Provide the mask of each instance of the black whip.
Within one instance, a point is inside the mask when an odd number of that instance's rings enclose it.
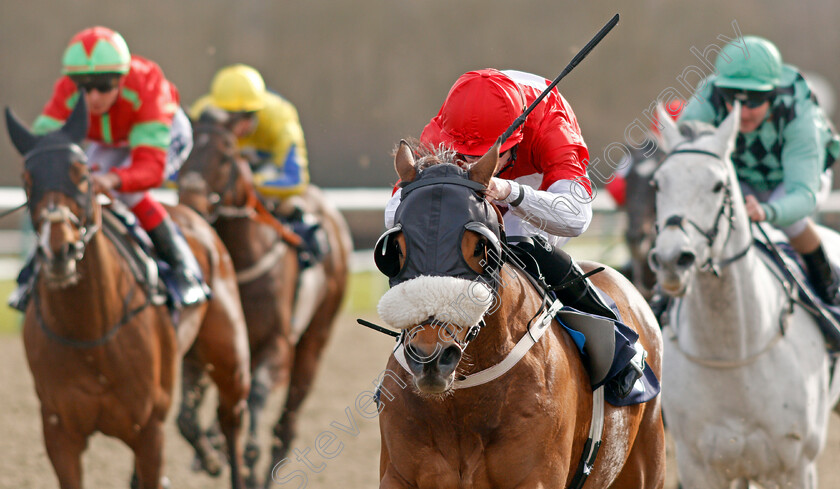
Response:
[[[400,333],[395,332],[388,329],[367,321],[363,319],[358,318],[357,321],[358,324],[365,326],[374,330],[388,335],[396,338],[400,336]]]
[[[560,74],[554,80],[530,105],[512,124],[499,138],[497,144],[502,145],[512,134],[517,128],[525,122],[526,118],[529,114],[555,86],[585,58],[592,50],[610,31],[619,22],[619,14],[615,14],[585,46],[577,54]]]

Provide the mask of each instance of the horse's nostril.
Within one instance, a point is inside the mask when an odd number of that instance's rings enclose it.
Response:
[[[453,368],[460,361],[461,355],[461,349],[453,345],[446,348],[442,353],[438,362],[439,366],[443,368]]]
[[[649,255],[649,263],[651,267],[652,268],[656,269],[660,267],[660,264],[658,255],[655,251],[651,251]]]
[[[676,262],[678,266],[685,268],[692,266],[694,264],[696,257],[694,253],[687,251],[683,251],[679,256]]]

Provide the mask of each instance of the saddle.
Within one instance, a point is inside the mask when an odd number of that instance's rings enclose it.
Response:
[[[654,372],[648,367],[645,359],[646,353],[638,339],[638,334],[621,321],[621,317],[615,302],[599,289],[602,296],[619,319],[618,321],[580,311],[568,306],[563,307],[554,317],[573,339],[578,347],[583,364],[590,376],[590,380],[593,390],[607,383],[624,370],[631,362],[641,366],[642,375],[635,383],[630,394],[623,398],[618,397],[611,389],[605,389],[605,400],[615,406],[624,406],[643,403],[653,399],[660,391],[660,384]]]
[[[126,260],[138,284],[144,287],[153,304],[158,305],[166,304],[172,314],[178,310],[177,304],[181,301],[174,273],[170,265],[156,256],[152,242],[147,233],[140,227],[134,214],[119,201],[114,201],[102,208],[102,229],[112,242],[119,252]]]
[[[785,256],[780,257],[774,254],[767,244],[756,238],[753,245],[760,251],[759,255],[767,266],[775,269],[777,276],[786,277],[782,270],[786,267],[800,282],[810,288],[810,295],[796,287],[796,298],[813,317],[818,323],[824,334],[834,338],[838,334],[833,331],[835,326],[819,313],[816,302],[819,301],[820,308],[830,314],[836,323],[840,323],[840,307],[828,304],[821,299],[810,279],[806,266],[802,258],[789,243],[783,241],[774,243],[776,248]],[[830,263],[835,272],[840,272],[840,268],[837,263]],[[792,288],[792,283],[786,285]],[[779,261],[782,257],[785,261]]]

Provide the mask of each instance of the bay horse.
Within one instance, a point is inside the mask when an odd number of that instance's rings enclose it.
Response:
[[[603,397],[596,397],[574,341],[557,322],[543,295],[520,267],[498,260],[500,216],[482,194],[498,163],[498,143],[466,172],[453,164],[452,151],[438,150],[416,162],[408,143],[402,142],[395,156],[395,168],[402,182],[407,183],[397,215],[398,226],[385,233],[374,250],[378,265],[391,279],[392,288],[383,296],[378,306],[380,317],[391,326],[404,330],[397,349],[388,361],[378,400],[381,439],[380,488],[459,489],[497,489],[559,487],[663,488],[665,474],[665,441],[658,396],[646,403],[622,407],[606,404],[604,418],[592,416],[596,401],[603,407]],[[591,279],[615,301],[625,322],[639,334],[650,366],[658,376],[661,372],[662,339],[651,309],[630,282],[619,273],[608,268]],[[604,431],[600,442],[586,436],[599,427]],[[600,264],[586,261],[580,265],[589,272]],[[593,466],[591,448],[601,447]],[[452,221],[454,213],[470,222]],[[412,185],[416,194],[405,194]],[[532,345],[523,353],[520,345]],[[400,282],[397,277],[415,277]]]
[[[624,207],[628,221],[625,236],[625,241],[628,247],[631,261],[630,274],[631,281],[647,300],[651,299],[656,278],[648,263],[648,255],[655,237],[655,192],[651,184],[653,174],[658,167],[664,155],[652,138],[642,150],[631,149],[631,154],[628,171],[625,178],[627,199]]]
[[[730,157],[739,131],[740,107],[738,103],[718,128],[695,123],[691,138],[682,135],[672,120],[659,114],[669,155],[655,174],[657,235],[650,260],[662,290],[673,298],[667,317],[662,389],[664,410],[675,442],[679,476],[684,488],[725,489],[734,484],[746,489],[752,480],[768,488],[794,487],[812,489],[817,487],[816,460],[825,443],[829,414],[839,397],[836,370],[832,378],[829,356],[816,321],[799,303],[778,270],[771,269],[755,246],[738,179]],[[834,254],[840,247],[838,236],[821,228],[820,233],[827,250]]]
[[[198,361],[211,367],[211,375],[219,389],[218,419],[231,457],[231,487],[243,488],[240,472],[241,445],[238,441],[250,380],[246,333],[233,271],[227,252],[214,232],[197,214],[181,206],[168,209],[187,239],[213,292],[210,301],[181,310],[180,321],[174,326],[168,310],[142,281],[103,225],[104,211],[94,195],[87,159],[79,145],[88,132],[88,113],[82,96],[61,130],[35,137],[7,108],[6,119],[11,140],[24,159],[23,181],[32,222],[37,237],[36,258],[38,273],[25,314],[23,332],[25,350],[40,404],[46,450],[62,489],[82,488],[81,456],[90,435],[97,431],[121,440],[133,450],[135,458],[132,488],[153,489],[161,488],[164,438],[163,427],[171,402],[177,360],[189,349]]]
[[[276,463],[284,459],[296,434],[299,408],[311,389],[321,355],[346,290],[352,244],[348,227],[343,217],[327,200],[316,186],[310,185],[296,203],[317,217],[326,234],[329,248],[322,262],[300,273],[294,246],[299,239],[266,210],[257,195],[248,161],[240,155],[235,136],[225,126],[225,113],[211,111],[194,124],[195,144],[192,152],[180,171],[178,181],[180,201],[196,210],[210,222],[230,251],[237,274],[251,351],[252,388],[248,403],[250,415],[249,432],[246,450],[246,462],[250,470],[247,482],[252,487],[257,484],[254,468],[258,459],[257,426],[269,392],[288,383],[287,395],[282,413],[273,430],[272,460]],[[183,406],[182,413],[188,413],[195,406]],[[265,477],[266,486],[272,478]]]

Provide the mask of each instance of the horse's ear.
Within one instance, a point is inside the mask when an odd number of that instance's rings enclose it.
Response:
[[[401,140],[395,156],[394,167],[402,182],[410,182],[414,180],[416,176],[416,172],[415,163],[411,148],[409,144],[405,140]]]
[[[28,153],[36,144],[38,137],[32,134],[18,118],[12,112],[9,107],[5,107],[5,114],[8,134],[14,146],[21,155]]]
[[[719,153],[722,158],[726,159],[734,149],[736,139],[740,129],[740,118],[741,106],[740,102],[735,101],[732,109],[729,114],[720,125],[717,132],[717,136],[719,140]]]
[[[80,143],[87,136],[89,123],[88,114],[85,97],[81,93],[73,110],[61,130],[66,135],[75,143]]]
[[[683,138],[676,123],[667,111],[662,103],[657,104],[657,122],[662,126],[661,133],[664,145],[663,150],[668,154]]]
[[[498,163],[500,144],[498,140],[479,160],[470,167],[469,171],[470,179],[483,185],[487,186],[492,178]]]

